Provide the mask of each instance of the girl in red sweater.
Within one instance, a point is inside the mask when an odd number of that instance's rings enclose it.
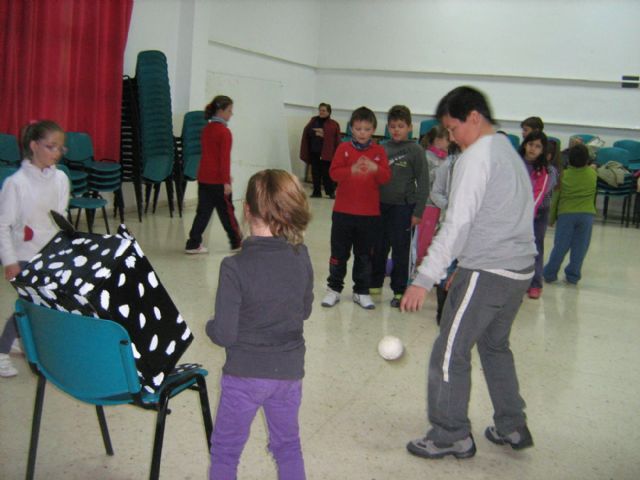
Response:
[[[202,151],[197,177],[198,183],[198,201],[197,210],[185,249],[185,253],[190,254],[208,253],[207,248],[202,245],[202,235],[208,224],[214,209],[216,209],[221,222],[227,234],[232,250],[239,249],[242,239],[242,234],[233,208],[230,169],[230,155],[232,143],[232,136],[227,124],[233,113],[233,102],[228,96],[218,95],[205,107],[205,117],[209,123],[203,130],[201,135]]]

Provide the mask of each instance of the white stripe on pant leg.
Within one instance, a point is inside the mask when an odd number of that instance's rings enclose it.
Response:
[[[462,301],[456,313],[448,336],[446,349],[444,357],[442,369],[443,369],[443,381],[449,383],[449,367],[454,341],[462,318],[467,308],[473,294],[479,274],[479,272],[474,271],[471,276],[468,286]]]

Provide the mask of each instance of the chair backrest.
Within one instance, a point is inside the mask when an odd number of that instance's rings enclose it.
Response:
[[[520,146],[520,137],[514,134],[507,134],[507,136],[512,144],[514,148],[514,149],[518,150]]]
[[[6,164],[14,166],[18,166],[21,161],[21,156],[17,140],[15,136],[8,134],[0,133],[0,163]]]
[[[4,166],[0,166],[0,189],[1,189],[3,185],[5,180],[10,176],[14,174],[18,169],[14,167]]]
[[[603,147],[598,150],[596,156],[595,161],[598,166],[601,166],[605,164],[610,161],[615,161],[621,163],[624,167],[628,167],[630,159],[630,155],[628,151],[624,149],[615,147]]]
[[[613,147],[621,148],[628,151],[630,155],[630,161],[635,162],[640,160],[640,141],[627,139],[619,140],[613,143]]]
[[[581,139],[584,144],[586,144],[595,138],[596,138],[596,135],[590,134],[575,134],[570,137],[571,138],[572,138],[576,137]]]
[[[68,150],[64,157],[72,163],[81,163],[87,165],[94,160],[94,152],[91,138],[87,133],[81,132],[67,132],[65,135],[65,145]]]
[[[141,386],[137,375],[130,338],[126,330],[116,322],[51,309],[18,299],[16,303],[16,319],[28,361],[36,366],[46,379],[68,394],[85,402],[102,405],[130,403],[134,395],[140,392]]]
[[[435,126],[439,125],[439,121],[436,119],[427,119],[420,122],[419,138],[421,138],[427,133]]]

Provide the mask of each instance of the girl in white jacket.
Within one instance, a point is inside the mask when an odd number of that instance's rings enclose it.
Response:
[[[24,159],[19,170],[5,181],[0,192],[0,259],[3,264],[5,280],[11,280],[17,276],[23,267],[56,233],[58,229],[50,217],[49,211],[54,210],[63,215],[66,211],[69,198],[69,182],[65,173],[56,169],[56,164],[65,152],[64,142],[65,138],[64,131],[53,121],[43,120],[27,125],[23,130],[21,143]],[[0,377],[16,376],[17,371],[12,364],[8,354],[17,336],[15,321],[12,315],[7,322],[0,338]]]

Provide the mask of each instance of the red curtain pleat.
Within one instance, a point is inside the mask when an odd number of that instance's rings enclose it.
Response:
[[[0,20],[2,27],[0,34],[0,132],[18,135],[21,127],[30,121],[44,118],[56,121],[67,131],[84,131],[92,136],[96,159],[106,158],[119,161],[123,59],[133,4],[133,0],[0,0]]]

